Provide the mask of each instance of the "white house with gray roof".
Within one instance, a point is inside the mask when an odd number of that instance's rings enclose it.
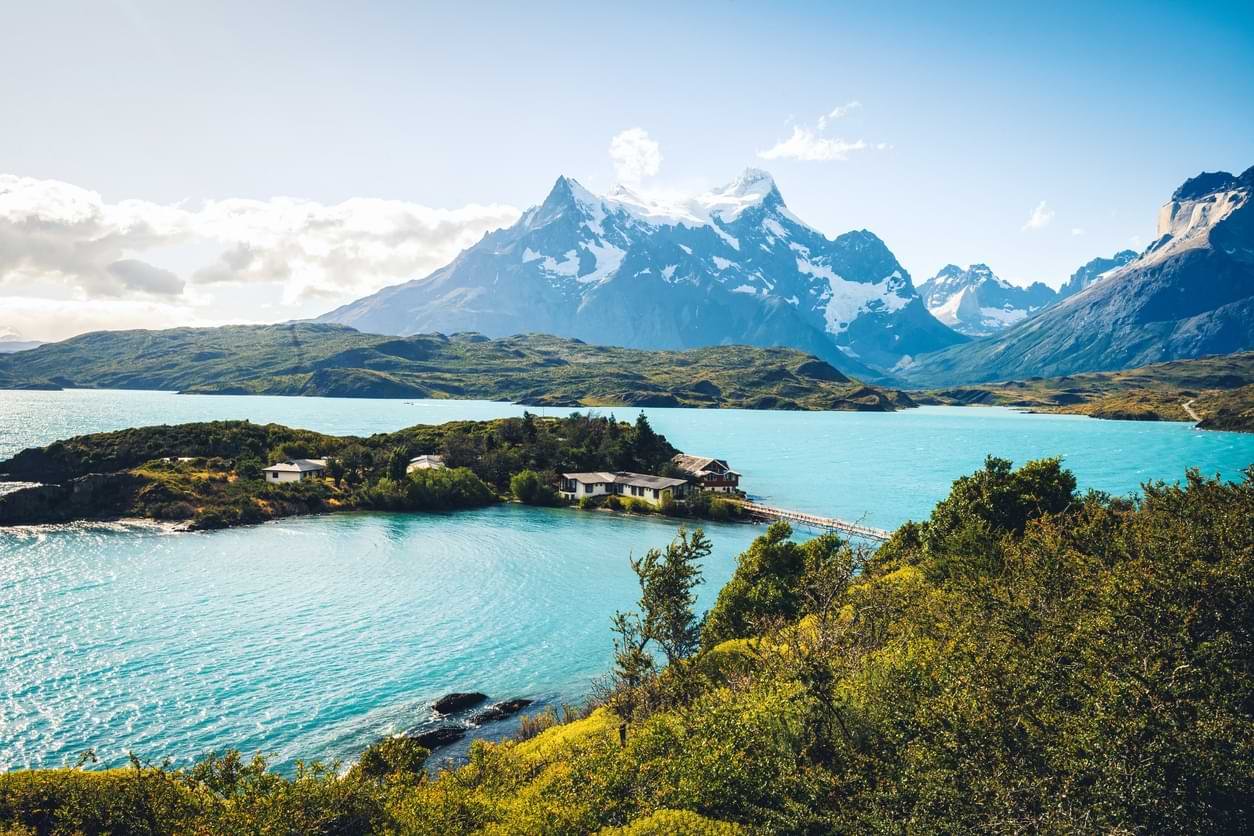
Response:
[[[324,477],[326,472],[326,459],[292,459],[274,464],[264,469],[264,477],[267,482],[277,483],[301,481],[311,479],[319,479]]]
[[[688,485],[687,480],[621,471],[608,472],[563,473],[558,489],[562,496],[570,500],[609,495],[617,495],[638,499],[655,505],[659,504],[667,497],[680,501],[687,495]]]

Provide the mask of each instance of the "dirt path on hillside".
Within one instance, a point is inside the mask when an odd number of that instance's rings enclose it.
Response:
[[[1195,423],[1200,423],[1202,419],[1192,408],[1192,404],[1195,399],[1190,399],[1182,403],[1182,407]]]

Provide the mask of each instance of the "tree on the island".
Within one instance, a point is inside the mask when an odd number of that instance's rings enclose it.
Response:
[[[327,471],[328,475],[332,478],[335,486],[340,487],[346,471],[344,461],[338,457],[329,457],[326,462]]]
[[[400,445],[391,449],[388,455],[387,464],[387,475],[394,481],[400,481],[406,478],[410,457],[409,451]]]
[[[241,457],[237,462],[236,471],[240,479],[251,480],[257,480],[263,478],[263,467],[261,461],[255,456],[247,455]]]
[[[552,505],[557,503],[557,492],[540,473],[530,469],[525,469],[511,476],[510,483],[510,490],[513,496],[523,503],[531,505]]]
[[[653,430],[645,414],[641,412],[637,418],[632,431],[631,445],[631,451],[636,461],[637,466],[654,469],[658,468],[669,459],[672,451],[667,441]]]
[[[479,449],[474,440],[465,430],[459,429],[449,432],[444,438],[440,447],[440,452],[446,465],[450,467],[468,467],[474,465],[479,457]]]

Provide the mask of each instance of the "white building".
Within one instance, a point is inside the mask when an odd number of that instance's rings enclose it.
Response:
[[[293,459],[272,465],[264,469],[265,478],[266,482],[291,482],[324,478],[326,471],[326,459]]]
[[[666,496],[681,501],[687,494],[688,485],[687,480],[627,472],[591,472],[587,473],[563,473],[558,492],[570,500],[613,494],[640,499],[655,505],[660,504]]]
[[[406,468],[406,473],[411,473],[418,470],[431,469],[444,469],[446,466],[441,455],[427,454],[423,454],[411,459]]]

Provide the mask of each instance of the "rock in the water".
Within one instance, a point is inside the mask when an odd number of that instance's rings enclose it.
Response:
[[[533,700],[524,698],[515,698],[499,702],[471,716],[470,721],[477,725],[481,725],[503,719],[514,714],[532,704]]]
[[[466,730],[459,726],[442,726],[432,730],[414,735],[410,739],[430,750],[449,745],[456,742],[465,736]]]
[[[436,700],[433,705],[434,710],[442,714],[449,714],[479,704],[487,699],[487,695],[479,692],[455,692],[443,696]]]

